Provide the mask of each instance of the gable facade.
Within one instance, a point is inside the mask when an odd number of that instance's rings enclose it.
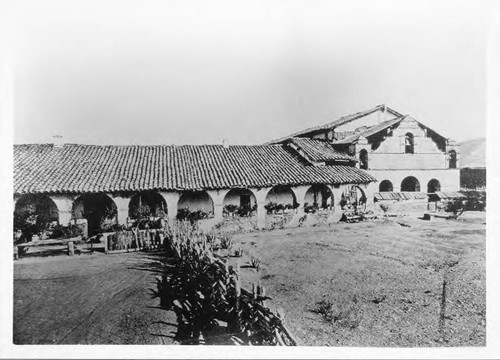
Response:
[[[412,180],[416,185],[410,191],[426,192],[443,191],[458,191],[460,187],[459,174],[460,153],[458,144],[454,141],[441,135],[410,116],[402,114],[384,105],[379,105],[369,110],[352,115],[345,116],[334,122],[295,134],[299,136],[322,140],[331,143],[332,147],[340,151],[345,151],[358,159],[357,167],[366,170],[378,179],[379,190],[386,192],[388,188],[395,192],[408,191],[408,185]],[[278,140],[283,141],[286,137]],[[384,186],[380,187],[383,182]]]

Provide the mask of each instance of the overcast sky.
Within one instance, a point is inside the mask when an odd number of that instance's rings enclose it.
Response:
[[[66,142],[100,144],[219,144],[224,137],[232,144],[257,144],[384,103],[400,112],[408,114],[446,136],[460,140],[485,136],[485,100],[486,12],[478,1],[201,1],[16,1],[9,5],[8,17],[12,27],[10,51],[15,83],[14,143],[51,142],[53,134],[61,134]]]

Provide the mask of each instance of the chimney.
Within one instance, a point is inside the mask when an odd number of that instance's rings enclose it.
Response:
[[[227,140],[225,139],[224,138],[222,144],[224,149],[229,149],[229,145]]]
[[[64,144],[63,137],[60,135],[54,135],[53,138],[53,144],[54,148],[62,148]]]

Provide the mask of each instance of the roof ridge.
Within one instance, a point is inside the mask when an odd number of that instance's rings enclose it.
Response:
[[[335,120],[322,125],[315,126],[307,128],[303,130],[293,133],[290,135],[273,140],[264,143],[264,145],[272,144],[286,140],[292,137],[296,137],[299,135],[307,133],[312,131],[316,131],[326,129],[330,127],[337,126],[356,120],[360,117],[368,115],[383,108],[387,111],[391,112],[394,116],[402,116],[402,114],[384,104],[380,104],[366,110],[357,112],[352,114],[345,115]]]
[[[92,144],[70,143],[64,143],[63,146],[93,147],[106,148],[144,148],[167,147],[222,147],[225,145],[219,144],[183,144],[179,145],[175,144]],[[276,146],[282,146],[282,144],[258,144],[254,145],[250,144],[230,144],[229,147],[253,147]],[[54,146],[54,143],[30,143],[26,144],[13,144],[14,147],[43,146]]]

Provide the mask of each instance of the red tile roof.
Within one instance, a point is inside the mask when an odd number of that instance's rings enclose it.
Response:
[[[334,149],[328,142],[319,140],[315,140],[307,138],[293,138],[289,141],[303,151],[307,158],[313,162],[337,161],[356,162],[356,158]]]
[[[329,166],[314,166],[306,164],[304,160],[281,145],[263,146],[231,146],[227,149],[220,145],[184,146],[104,146],[67,144],[59,148],[55,147],[51,144],[14,145],[14,194],[43,193],[82,193],[156,190],[187,190],[271,186],[281,184],[293,185],[323,183],[330,184],[355,183],[365,183],[377,180],[365,171],[353,167],[341,165]]]
[[[396,117],[403,116],[400,113],[382,104],[383,105],[378,105],[370,109],[364,111],[349,115],[344,116],[332,122],[326,124],[308,128],[292,134],[266,143],[265,145],[274,144],[280,143],[293,137],[305,136],[311,133],[317,132],[322,130],[331,129],[350,122],[360,118],[364,117],[380,110],[384,110]]]
[[[400,122],[406,118],[406,116],[402,116],[397,118],[391,119],[370,127],[362,131],[347,137],[340,140],[335,141],[331,144],[337,145],[341,145],[350,144],[357,141],[360,136],[367,137],[371,136],[380,132]]]
[[[374,198],[377,200],[398,200],[396,201],[405,200],[423,200],[428,198],[428,194],[421,192],[377,192],[379,193],[374,193]]]

